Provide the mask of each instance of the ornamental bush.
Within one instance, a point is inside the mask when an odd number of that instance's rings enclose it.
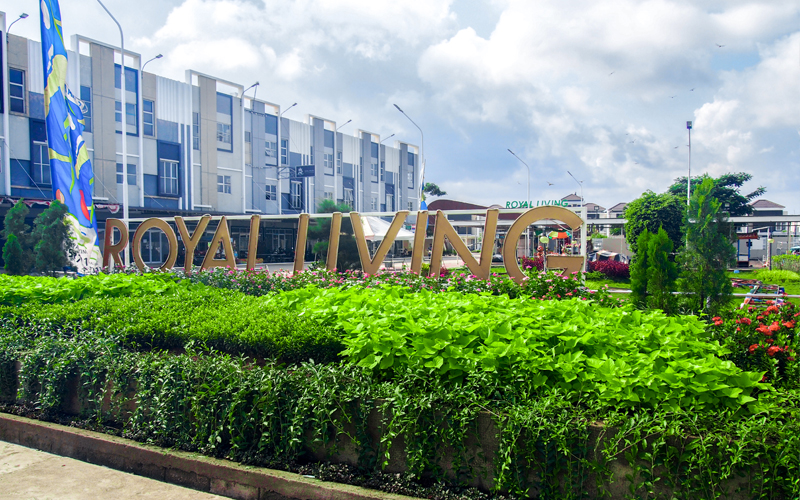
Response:
[[[772,256],[771,261],[774,270],[783,270],[792,271],[796,273],[800,273],[800,255],[786,254],[784,255]]]
[[[588,272],[601,272],[607,279],[616,280],[626,280],[630,278],[630,271],[629,264],[616,261],[605,260],[607,261],[596,261],[588,263]]]
[[[718,340],[730,351],[724,358],[728,359],[744,370],[766,372],[763,381],[770,381],[774,386],[792,389],[800,389],[800,363],[797,359],[800,348],[800,339],[798,335],[798,319],[800,315],[794,303],[775,304],[771,301],[766,309],[752,307],[727,311],[713,318],[711,330],[713,337]]]

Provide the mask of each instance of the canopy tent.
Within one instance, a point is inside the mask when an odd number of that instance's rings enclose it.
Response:
[[[361,216],[362,225],[364,229],[365,239],[369,241],[380,241],[384,239],[391,225],[391,223],[377,217],[369,216]],[[396,236],[395,241],[412,241],[414,238],[414,233],[405,229],[401,228]]]
[[[554,239],[567,239],[571,237],[569,233],[568,232],[560,231],[553,231],[548,234],[549,238]]]

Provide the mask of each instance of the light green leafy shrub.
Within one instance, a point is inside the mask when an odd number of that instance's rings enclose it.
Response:
[[[345,356],[379,376],[389,377],[395,370],[424,369],[434,375],[457,382],[473,372],[487,372],[503,383],[528,386],[533,390],[557,389],[573,400],[588,398],[615,404],[621,407],[658,404],[676,407],[690,404],[702,406],[739,406],[753,401],[751,395],[764,373],[743,372],[731,362],[720,359],[727,351],[707,336],[705,323],[692,316],[669,317],[658,311],[647,313],[629,308],[603,308],[588,300],[547,301],[472,294],[438,294],[422,291],[414,293],[395,287],[367,289],[332,290],[309,288],[275,295],[268,301],[276,307],[293,311],[344,332]]]

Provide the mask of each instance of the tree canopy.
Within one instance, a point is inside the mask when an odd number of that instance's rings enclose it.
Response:
[[[445,196],[447,193],[439,188],[439,186],[434,183],[425,183],[423,189],[423,193],[428,194],[432,196]]]
[[[673,248],[679,248],[681,244],[683,219],[686,208],[685,202],[670,193],[657,194],[648,190],[639,198],[629,203],[625,211],[625,217],[627,221],[625,225],[626,239],[633,252],[638,254],[637,241],[640,234],[646,229],[652,234],[657,233],[662,226],[673,244]]]
[[[706,174],[691,178],[692,193],[694,193],[706,179],[710,179],[714,182],[710,194],[720,202],[722,211],[727,213],[731,216],[741,216],[753,214],[753,209],[749,204],[752,200],[764,194],[766,190],[763,186],[748,194],[741,194],[740,189],[744,184],[752,179],[752,175],[740,172],[741,173],[728,173],[716,178],[712,178]],[[668,192],[682,200],[686,200],[687,192],[686,176],[677,178],[673,184],[668,188]]]

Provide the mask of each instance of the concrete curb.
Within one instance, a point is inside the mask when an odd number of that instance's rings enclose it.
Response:
[[[233,462],[211,458],[196,454],[164,449],[109,435],[0,413],[0,440],[162,481],[241,500],[274,500],[278,495],[303,500],[409,500],[413,498],[349,485],[321,481],[303,477],[293,473],[242,465]]]

